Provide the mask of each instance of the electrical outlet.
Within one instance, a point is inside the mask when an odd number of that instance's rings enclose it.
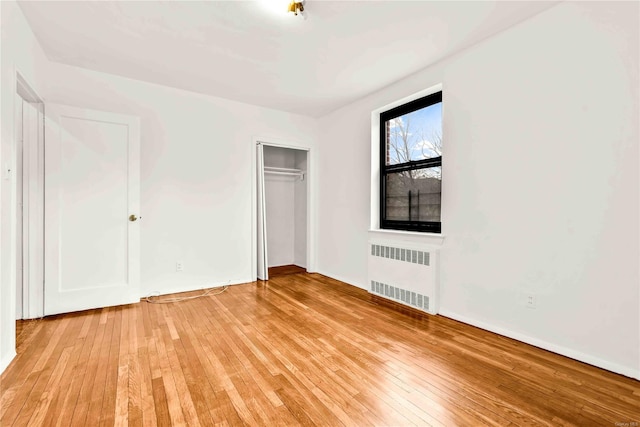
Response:
[[[525,304],[527,308],[535,309],[537,306],[537,298],[535,294],[531,293],[527,293],[526,295],[525,293]]]
[[[176,261],[176,271],[178,272],[182,272],[184,270],[184,266],[182,261]]]

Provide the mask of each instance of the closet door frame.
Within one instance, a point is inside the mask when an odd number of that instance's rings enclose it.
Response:
[[[298,150],[307,152],[307,169],[305,176],[307,197],[306,240],[307,272],[316,272],[316,258],[315,254],[316,228],[316,208],[315,204],[316,196],[316,177],[315,157],[311,148],[307,145],[300,143],[269,137],[254,137],[251,142],[251,225],[252,234],[251,255],[251,276],[253,281],[257,280],[257,234],[258,230],[257,225],[258,218],[257,211],[257,179],[258,161],[256,153],[256,147],[258,143],[267,146]]]

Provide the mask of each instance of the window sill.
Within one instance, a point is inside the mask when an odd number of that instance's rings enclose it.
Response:
[[[369,234],[373,233],[379,236],[403,238],[409,238],[412,240],[418,240],[430,244],[441,246],[445,239],[445,235],[440,233],[417,232],[413,231],[407,231],[387,229],[369,229]]]

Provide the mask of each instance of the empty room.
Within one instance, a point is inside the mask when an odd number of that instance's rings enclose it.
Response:
[[[16,1],[0,1],[0,426],[222,425],[418,426],[640,426],[640,1],[331,1],[327,0],[183,1]]]

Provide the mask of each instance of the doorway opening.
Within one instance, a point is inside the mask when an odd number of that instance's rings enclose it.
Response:
[[[254,213],[256,218],[255,249],[253,253],[254,265],[254,276],[261,280],[268,280],[271,275],[280,275],[314,270],[312,251],[313,246],[311,228],[312,221],[310,173],[311,169],[310,149],[303,147],[278,144],[271,142],[256,141],[256,150],[256,207]]]
[[[44,102],[20,74],[16,72],[16,93],[14,105],[15,119],[14,155],[15,161],[14,173],[15,211],[15,275],[16,297],[16,320],[42,318],[44,314]]]

